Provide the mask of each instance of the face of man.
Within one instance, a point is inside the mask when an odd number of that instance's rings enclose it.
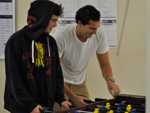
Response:
[[[81,32],[84,37],[87,38],[91,38],[93,34],[96,34],[97,32],[97,30],[100,26],[100,20],[98,21],[94,21],[90,20],[89,22],[90,23],[86,25],[82,25],[81,31],[82,30]]]
[[[55,26],[56,28],[57,26],[57,24],[58,16],[54,15],[50,18],[52,19],[50,20],[48,25],[45,31],[44,32],[49,34]]]

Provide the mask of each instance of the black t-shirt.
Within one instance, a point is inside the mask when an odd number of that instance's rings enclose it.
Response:
[[[47,40],[46,42],[47,38],[47,34],[43,33],[35,42],[35,65],[33,71],[34,78],[36,82],[37,89],[37,93],[36,102],[41,105],[41,106],[46,107],[48,106],[47,95],[47,85],[46,81],[45,66],[45,57],[47,53],[44,51],[47,51]]]

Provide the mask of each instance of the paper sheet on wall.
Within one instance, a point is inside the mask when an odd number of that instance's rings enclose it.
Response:
[[[6,43],[8,39],[15,31],[15,0],[0,0],[0,59],[4,59],[4,51]]]
[[[92,5],[96,8],[101,12],[101,23],[100,27],[104,29],[106,33],[108,39],[109,45],[109,47],[117,47],[117,0],[55,0],[56,3],[59,4],[61,3],[64,8],[64,10],[63,17],[60,17],[58,21],[58,26],[56,30],[68,24],[76,23],[75,20],[75,14],[77,10],[83,6],[88,5]]]

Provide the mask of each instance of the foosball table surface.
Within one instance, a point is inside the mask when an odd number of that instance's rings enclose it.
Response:
[[[91,112],[96,113],[98,112],[94,112],[95,108],[98,108],[99,109],[99,113],[119,113],[117,110],[121,109],[120,110],[120,113],[123,113],[145,113],[145,96],[135,95],[125,94],[121,94],[116,97],[111,99],[107,99],[103,101],[95,101],[91,103],[89,103],[86,105],[81,106],[69,109],[69,110],[58,111],[55,113],[86,113]],[[107,108],[106,103],[109,103],[110,104],[110,108],[108,107],[109,110],[104,111],[101,109]],[[128,105],[131,106],[130,112],[129,111],[127,112],[127,107]],[[112,109],[113,111],[113,112],[111,111]],[[123,107],[122,105],[123,103]]]

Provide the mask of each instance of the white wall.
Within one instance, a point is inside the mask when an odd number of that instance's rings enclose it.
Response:
[[[149,77],[150,73],[150,31],[149,33],[150,29],[150,21],[149,23],[150,17],[150,0],[147,0],[147,71],[146,76],[147,74],[146,79],[146,83],[147,83],[146,87],[147,85],[146,90],[146,97],[147,95],[146,102],[146,106],[150,106],[150,95],[149,97],[150,93],[150,81],[149,83],[150,79],[150,75]],[[146,107],[146,113],[150,113],[150,108],[148,107]]]
[[[147,19],[146,10],[146,0],[130,0],[129,9],[127,14],[127,18],[125,26],[124,33],[120,50],[119,56],[115,55],[117,54],[117,49],[119,48],[110,48],[109,52],[109,56],[114,75],[115,80],[116,78],[116,82],[120,87],[123,93],[127,94],[142,95],[146,95],[146,83],[145,85],[146,79],[146,46],[146,17]],[[98,62],[96,56],[94,55],[90,61],[88,66],[87,69],[87,83],[89,91],[91,95],[91,99],[94,100],[96,96],[97,97],[104,98],[112,98],[107,89],[106,83],[102,77]],[[22,28],[27,22],[27,12],[29,8],[30,4],[30,3],[35,0],[16,0],[16,31]],[[120,39],[120,36],[121,30],[122,28],[125,11],[127,0],[117,0],[117,31],[118,43]],[[5,80],[5,73],[4,60],[0,60],[0,113],[8,113],[3,107],[4,102],[3,99]],[[55,31],[52,31],[52,35],[53,33]]]

